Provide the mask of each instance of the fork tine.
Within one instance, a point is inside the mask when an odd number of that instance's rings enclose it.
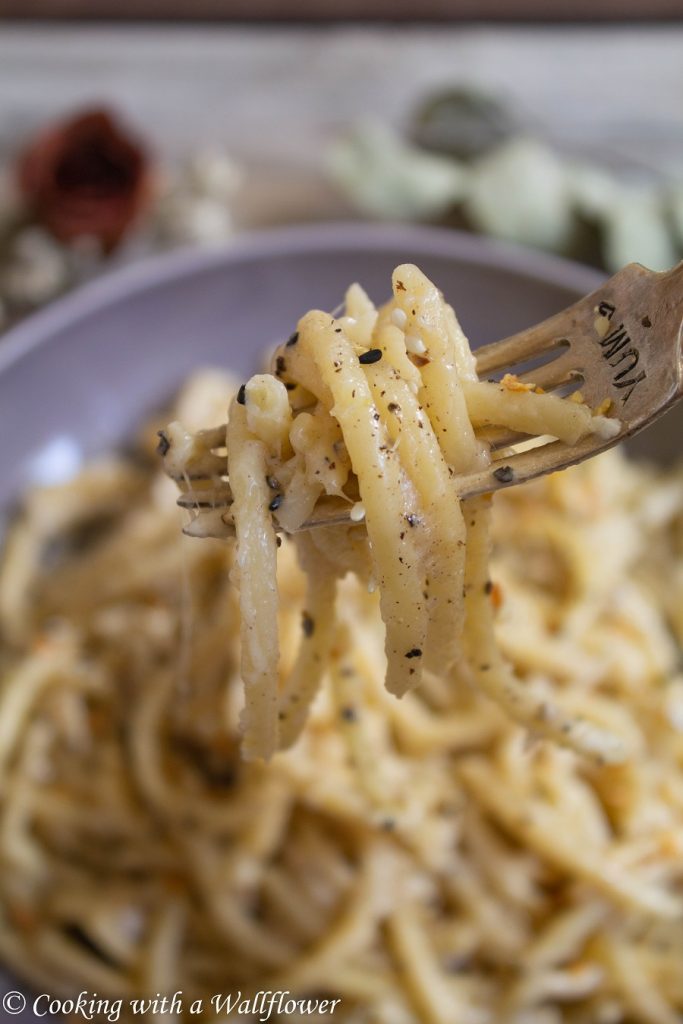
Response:
[[[568,347],[568,341],[552,332],[545,333],[533,328],[518,335],[475,349],[474,354],[479,378],[485,378],[504,369],[508,369],[557,348],[558,353]]]
[[[541,366],[527,370],[518,374],[519,379],[526,383],[532,383],[546,391],[551,391],[582,375],[580,367],[576,363],[576,359],[572,352],[565,349],[562,355]]]
[[[225,487],[215,488],[200,491],[188,490],[179,496],[176,503],[179,507],[190,510],[197,509],[208,509],[227,508],[232,505],[233,499],[231,489],[226,485]]]
[[[226,458],[207,451],[196,458],[192,459],[191,464],[187,471],[180,474],[166,471],[170,478],[179,483],[185,481],[218,480],[227,474],[227,465]]]
[[[217,509],[213,510],[204,509],[194,517],[183,527],[183,533],[187,536],[198,538],[213,538],[222,539],[234,537],[235,533],[234,525],[225,512]]]
[[[227,422],[214,427],[201,430],[197,432],[197,436],[200,440],[208,449],[226,448]]]
[[[528,435],[509,430],[503,427],[486,427],[477,432],[477,437],[488,445],[492,452],[511,447],[527,439]]]
[[[601,440],[594,435],[590,435],[576,444],[568,445],[558,440],[551,440],[528,449],[494,461],[488,469],[461,477],[456,481],[461,498],[468,498],[522,483],[530,479],[565,468],[583,460],[587,456],[597,454],[611,447],[620,440],[619,436]]]

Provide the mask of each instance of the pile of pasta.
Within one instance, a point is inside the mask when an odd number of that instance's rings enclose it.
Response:
[[[531,729],[516,721],[477,678],[425,666],[420,684],[398,699],[386,689],[387,660],[380,588],[370,589],[364,539],[357,571],[335,580],[336,608],[319,689],[297,743],[267,761],[243,759],[240,752],[243,693],[240,595],[229,577],[239,567],[233,544],[181,537],[176,486],[163,475],[154,452],[156,422],[145,431],[134,459],[113,456],[92,462],[73,481],[30,492],[6,541],[0,577],[0,961],[43,992],[127,999],[183,990],[184,1004],[219,993],[279,991],[341,999],[333,1018],[347,1024],[674,1024],[683,1012],[683,678],[683,475],[636,466],[614,451],[562,474],[502,492],[492,506],[476,498],[474,527],[492,516],[493,558],[484,580],[463,569],[483,621],[491,622],[506,675],[536,708],[558,708],[567,721],[591,723],[619,741],[622,759],[590,758],[542,733],[547,711]],[[316,642],[324,604],[299,561],[302,549],[285,536],[277,559],[279,682],[283,688],[300,663],[302,638]],[[207,372],[188,382],[173,413],[190,434],[223,421],[228,380]],[[324,551],[337,561],[331,533]],[[373,506],[364,498],[368,533]],[[204,1020],[217,1019],[208,1001]]]
[[[342,317],[315,310],[302,317],[294,334],[273,355],[273,373],[258,374],[240,388],[231,403],[227,430],[192,433],[179,421],[162,433],[162,449],[169,471],[202,506],[225,497],[236,534],[236,563],[232,576],[241,594],[241,669],[246,695],[242,724],[244,757],[266,759],[298,739],[333,652],[356,638],[336,628],[337,582],[351,572],[377,592],[385,630],[386,686],[400,698],[430,672],[459,685],[475,684],[516,720],[602,761],[623,758],[623,742],[598,724],[570,714],[546,694],[542,699],[517,681],[496,649],[488,570],[490,493],[461,502],[463,479],[484,469],[489,486],[514,479],[514,469],[503,460],[491,464],[490,445],[474,431],[506,427],[515,436],[552,436],[570,445],[593,433],[605,438],[618,432],[619,423],[584,405],[579,391],[569,401],[508,373],[500,382],[478,380],[475,360],[454,312],[435,285],[413,264],[394,270],[391,300],[378,311],[359,284],[347,290]],[[276,525],[295,538],[300,562],[308,577],[299,654],[291,671],[282,675],[279,662]],[[350,525],[301,530],[324,495],[345,501]],[[225,513],[219,507],[199,516],[193,532],[198,535]]]

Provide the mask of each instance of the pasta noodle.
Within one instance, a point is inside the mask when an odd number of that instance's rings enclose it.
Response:
[[[225,542],[180,538],[176,487],[160,471],[152,440],[161,420],[144,430],[134,460],[103,456],[68,483],[30,491],[5,542],[0,583],[0,960],[41,992],[125,1000],[183,991],[184,1020],[216,1020],[210,995],[288,989],[297,999],[340,1000],[334,1012],[282,1014],[278,1022],[329,1018],[353,1024],[668,1024],[683,1013],[683,675],[683,476],[631,463],[616,451],[549,478],[464,504],[461,522],[453,495],[458,473],[488,456],[475,410],[473,364],[454,317],[416,272],[400,269],[394,303],[377,311],[358,287],[349,291],[345,316],[304,318],[297,343],[284,348],[281,380],[261,374],[232,408],[229,438],[219,439],[230,380],[209,372],[189,380],[175,405],[174,454],[195,491],[199,476],[224,475],[227,442],[240,550]],[[283,494],[275,514],[293,530],[323,495],[345,492],[366,520],[276,539],[268,504]],[[403,515],[420,515],[424,530],[404,522],[416,579],[431,584],[418,609],[378,557],[395,555]],[[442,400],[465,432],[457,473],[435,422]],[[420,360],[433,344],[428,326],[446,347],[454,371],[425,384]],[[358,384],[378,427],[330,414]],[[399,642],[437,651],[418,684],[405,670]],[[383,500],[364,487],[363,469],[380,461],[387,474]],[[454,578],[460,583],[452,619],[433,616]],[[447,573],[437,578],[439,545],[458,538]],[[373,345],[383,352],[375,364],[358,361]],[[430,319],[420,332],[412,294]],[[187,1013],[194,998],[205,999],[204,1017]],[[588,424],[591,411],[565,401]],[[400,423],[389,401],[409,410]],[[502,415],[513,380],[500,391]],[[386,636],[381,614],[396,618]],[[268,762],[254,756],[281,748]]]

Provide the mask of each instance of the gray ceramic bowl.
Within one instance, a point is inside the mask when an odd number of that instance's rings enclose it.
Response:
[[[596,287],[602,279],[594,271],[548,256],[496,244],[451,231],[408,227],[359,226],[346,224],[287,229],[251,235],[224,249],[176,253],[114,273],[58,302],[24,322],[0,342],[0,510],[8,509],[26,485],[76,464],[78,459],[120,443],[149,412],[170,396],[192,368],[209,364],[229,367],[244,375],[255,368],[262,349],[290,333],[298,317],[310,307],[334,309],[350,281],[359,280],[376,300],[388,295],[391,270],[400,262],[416,262],[446,292],[474,344],[489,342],[547,317]],[[668,416],[652,451],[664,451],[666,438],[676,437]],[[11,1017],[20,1024],[37,1019],[28,1014]]]

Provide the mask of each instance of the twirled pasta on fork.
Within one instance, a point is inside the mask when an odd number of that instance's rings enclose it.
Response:
[[[592,433],[608,433],[614,422],[582,402],[580,392],[562,398],[509,374],[499,381],[479,381],[474,356],[453,310],[433,283],[414,265],[402,265],[392,275],[392,299],[378,310],[357,283],[348,288],[342,315],[310,311],[273,357],[272,373],[257,374],[244,384],[231,401],[226,437],[212,431],[191,435],[175,422],[161,436],[169,471],[203,508],[192,533],[210,532],[211,515],[225,521],[226,499],[237,545],[234,577],[240,592],[242,668],[246,697],[243,718],[243,753],[248,759],[266,758],[297,740],[330,661],[341,656],[335,609],[336,584],[350,570],[376,589],[385,630],[386,686],[398,698],[420,683],[423,673],[437,673],[455,686],[473,684],[495,701],[514,719],[563,744],[600,760],[619,760],[624,752],[621,742],[597,723],[577,719],[556,703],[533,695],[511,672],[495,645],[488,567],[490,494],[461,501],[458,478],[487,466],[498,427],[532,438],[548,435],[572,445]],[[276,572],[278,531],[292,535],[309,582],[298,658],[285,679],[280,677],[277,620],[278,601]],[[349,523],[301,531],[325,495],[349,502]],[[223,494],[221,507],[210,509],[215,494]],[[210,492],[201,499],[208,465]]]

